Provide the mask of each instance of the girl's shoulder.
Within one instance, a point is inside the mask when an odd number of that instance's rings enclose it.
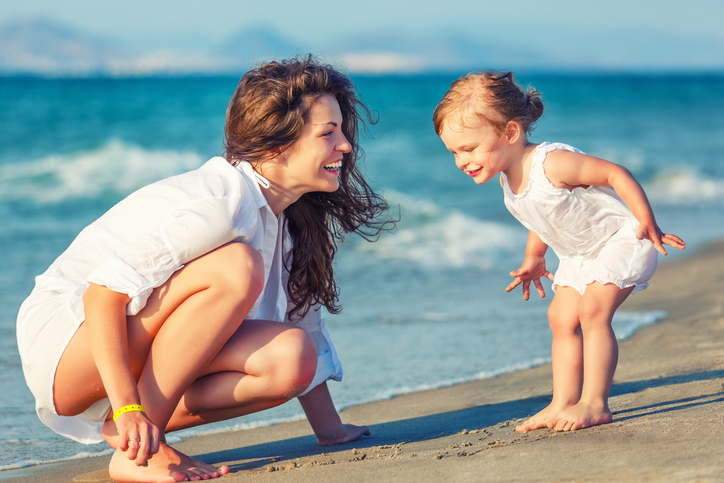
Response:
[[[552,142],[546,141],[538,144],[533,155],[535,159],[536,158],[540,159],[542,162],[550,152],[558,150],[562,150],[572,152],[584,154],[580,149],[574,147],[564,143]]]

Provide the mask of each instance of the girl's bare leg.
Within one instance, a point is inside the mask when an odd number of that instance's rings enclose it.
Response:
[[[143,310],[136,316],[127,318],[131,366],[138,380],[139,394],[151,420],[161,429],[167,426],[182,396],[211,363],[238,329],[263,287],[263,264],[258,252],[244,244],[232,243],[194,260],[177,272],[163,285],[155,290]],[[107,396],[90,352],[86,332],[82,324],[62,356],[56,375],[54,390],[57,411],[64,415],[78,414],[94,402]],[[119,450],[114,455],[109,470],[113,478],[124,481],[175,481],[208,479],[228,472],[228,468],[217,468],[189,458],[162,443],[161,450],[148,461],[148,467],[138,467]]]
[[[544,427],[562,411],[578,402],[580,398],[583,374],[583,343],[578,313],[581,296],[575,289],[568,287],[559,287],[549,307],[548,314],[550,327],[553,335],[552,350],[553,388],[553,398],[549,405],[522,424],[516,427],[516,431],[524,432]]]
[[[549,427],[558,431],[569,431],[612,422],[612,415],[608,405],[608,399],[618,359],[618,345],[611,323],[615,311],[630,294],[633,288],[621,289],[612,284],[602,284],[595,282],[588,286],[580,304],[579,314],[583,336],[583,386],[580,401],[573,406],[563,411],[549,423]]]

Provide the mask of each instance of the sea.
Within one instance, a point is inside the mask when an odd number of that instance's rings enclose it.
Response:
[[[373,112],[377,122],[368,126],[361,140],[366,155],[362,165],[371,183],[390,203],[392,216],[401,217],[396,229],[372,244],[352,234],[337,254],[336,269],[343,312],[325,317],[344,369],[344,381],[328,383],[338,409],[413,392],[483,379],[549,362],[551,338],[545,313],[552,294],[546,279],[547,298],[524,301],[520,290],[506,294],[510,271],[520,267],[528,234],[505,209],[498,179],[479,187],[455,166],[454,160],[434,132],[431,119],[435,105],[460,73],[430,75],[352,76],[361,97]],[[61,437],[40,423],[22,373],[15,335],[17,309],[33,287],[34,281],[86,226],[131,192],[151,182],[195,168],[221,152],[225,109],[239,77],[184,77],[55,79],[20,77],[0,78],[0,471],[108,453],[106,444],[86,446]],[[529,140],[563,142],[627,167],[645,188],[662,229],[686,239],[688,253],[724,234],[724,74],[559,74],[551,72],[519,74],[520,82],[542,91],[546,111]],[[237,430],[304,418],[298,402],[291,401],[273,410],[172,434],[171,443],[201,434]],[[618,312],[613,323],[620,339],[666,315],[655,312]],[[548,254],[548,267],[556,268],[556,256]],[[669,258],[685,256],[671,248]]]

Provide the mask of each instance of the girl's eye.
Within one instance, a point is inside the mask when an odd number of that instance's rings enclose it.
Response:
[[[467,148],[465,151],[468,153],[470,153],[474,151],[474,148]]]

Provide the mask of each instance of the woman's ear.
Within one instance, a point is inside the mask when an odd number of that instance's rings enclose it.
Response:
[[[506,138],[509,144],[515,144],[521,136],[522,131],[520,125],[515,121],[509,121],[505,128],[505,132]]]

